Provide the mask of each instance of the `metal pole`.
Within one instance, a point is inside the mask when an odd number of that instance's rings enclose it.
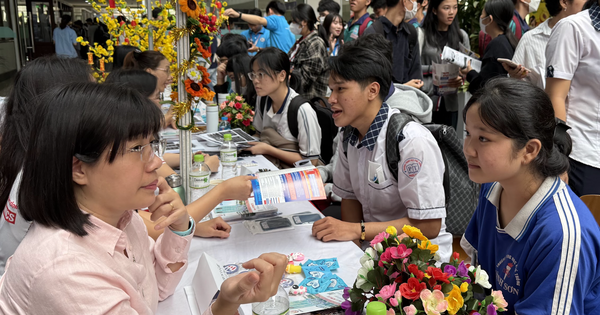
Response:
[[[179,130],[180,150],[180,174],[182,178],[182,184],[186,192],[186,201],[191,201],[191,191],[189,188],[189,173],[191,169],[192,161],[191,138],[191,130]],[[177,41],[177,64],[181,64],[183,60],[188,60],[190,52],[188,34]],[[184,73],[175,79],[178,85],[178,94],[179,102],[183,102],[187,101],[187,95],[183,81]],[[178,28],[185,27],[187,19],[186,13],[182,12],[179,5],[176,6],[176,25]],[[190,124],[192,120],[192,116],[189,111],[179,119],[179,126],[186,126]]]
[[[148,50],[152,50],[154,49],[153,40],[153,27],[149,22],[148,27],[148,43],[149,47]],[[152,0],[147,0],[146,3],[147,14],[147,18],[148,20],[152,20],[153,19],[152,12]]]
[[[17,1],[9,0],[9,15],[11,19],[11,26],[13,31],[15,35],[14,39],[15,51],[15,57],[17,69],[18,72],[22,66],[21,61],[22,63],[22,58],[20,48],[21,50],[21,43],[20,39],[19,32],[17,25],[18,14],[14,13],[16,12],[15,8],[16,2]]]

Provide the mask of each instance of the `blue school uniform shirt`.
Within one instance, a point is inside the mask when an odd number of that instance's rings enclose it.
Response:
[[[73,58],[77,58],[77,52],[74,46],[77,42],[76,43],[77,36],[74,30],[67,26],[63,30],[59,27],[55,28],[53,32],[53,39],[55,43],[55,49],[56,55],[60,57]]]
[[[468,254],[476,250],[478,260],[483,270],[488,273],[493,290],[501,290],[508,304],[508,314],[600,314],[600,304],[599,293],[600,283],[598,258],[600,254],[600,231],[593,216],[583,202],[557,176],[546,179],[532,197],[504,229],[499,228],[497,212],[502,188],[499,183],[483,184],[481,191],[478,206],[460,243]]]
[[[262,27],[260,31],[258,33],[254,33],[251,29],[246,30],[241,33],[247,40],[253,42],[256,47],[261,48],[265,48],[269,47],[270,43],[270,31],[268,30],[264,27]],[[253,56],[257,53],[255,52],[249,52],[249,55]]]
[[[295,37],[289,29],[289,25],[286,20],[284,16],[278,15],[271,15],[266,17],[267,23],[266,29],[270,31],[270,45],[268,46],[276,47],[287,53],[295,43]]]
[[[365,14],[355,21],[354,22],[352,18],[345,27],[344,30],[344,43],[347,43],[353,40],[358,38],[358,37],[363,34],[359,34],[360,28],[361,26],[368,17],[369,19],[369,13],[365,13]],[[371,26],[373,22],[372,20],[367,23],[367,28]]]

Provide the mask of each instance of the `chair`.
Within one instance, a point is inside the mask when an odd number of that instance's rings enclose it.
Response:
[[[600,227],[600,195],[585,195],[580,197],[581,199],[587,206],[593,215],[596,220],[597,223]]]

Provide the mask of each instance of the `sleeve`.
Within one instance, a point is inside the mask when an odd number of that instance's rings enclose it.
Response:
[[[89,257],[67,255],[51,262],[32,279],[30,294],[28,298],[30,302],[27,314],[46,314],[50,311],[55,314],[139,314],[131,305],[130,297],[126,290],[129,283],[123,283],[114,272],[99,264]]]
[[[409,69],[408,76],[409,81],[413,79],[417,79],[422,80],[423,78],[423,74],[421,66],[421,54],[418,39],[417,42],[412,49],[412,50],[413,51],[409,54],[413,56],[411,64]],[[410,27],[414,27],[411,25],[407,26]]]
[[[467,75],[467,79],[470,84],[468,89],[471,94],[473,94],[492,78],[499,76],[506,76],[507,72],[503,68],[501,63],[497,61],[497,58],[501,58],[512,59],[512,53],[505,49],[499,41],[493,41],[488,45],[486,57],[483,58],[481,71],[479,73],[474,70],[470,71]]]
[[[470,50],[471,48],[469,36],[462,28],[460,31],[462,38],[462,43],[466,48]]]
[[[297,55],[294,60],[294,72],[299,74],[301,78],[302,91],[308,91],[308,87],[313,84],[317,84],[318,79],[327,67],[326,61],[327,53],[326,48],[321,40],[315,40],[306,45],[302,45],[302,50]]]
[[[521,38],[515,50],[515,52],[513,56],[512,61],[518,64],[520,64],[527,68],[531,68],[531,64],[528,61],[527,57],[527,53],[528,49],[530,49],[533,47],[528,47],[530,35],[529,37],[527,33]]]
[[[320,154],[321,138],[321,130],[316,113],[308,103],[303,103],[298,110],[297,122],[298,120],[298,137],[299,149],[301,156],[305,159],[318,159]]]
[[[561,20],[553,29],[548,43],[546,47],[546,67],[548,70],[546,76],[566,80],[572,80],[575,72],[579,64],[580,56],[580,51],[583,45],[581,35],[575,27],[572,21]]]
[[[279,23],[280,21],[276,15],[272,15],[265,17],[267,23],[268,24],[264,27],[270,31],[274,32],[278,32],[277,31],[280,26]]]
[[[187,267],[187,262],[188,254],[192,239],[194,235],[194,231],[186,236],[178,236],[167,227],[164,232],[159,237],[155,244],[152,238],[148,237],[151,251],[154,255],[154,262],[155,272],[159,293],[159,300],[161,301],[172,295],[181,279]],[[182,262],[185,264],[176,272],[172,272],[168,265],[174,263]]]
[[[403,202],[407,208],[409,218],[418,220],[446,218],[444,186],[443,185],[444,164],[440,149],[436,141],[431,134],[426,128],[415,122],[409,122],[402,131],[406,138],[399,143],[399,151],[401,159],[398,166],[398,190]]]
[[[71,29],[70,35],[70,39],[72,44],[77,44],[77,35],[75,31]]]
[[[344,154],[343,143],[344,139],[343,135],[344,135],[343,127],[338,134],[338,140],[337,153],[339,158],[335,167],[335,171],[333,175],[333,184],[334,182],[333,193],[334,193],[344,199],[352,199],[356,200],[357,198],[354,193],[353,188],[351,184],[351,180],[349,170],[349,165],[347,157],[347,154]]]

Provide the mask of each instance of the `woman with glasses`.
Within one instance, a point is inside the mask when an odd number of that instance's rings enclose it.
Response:
[[[5,275],[0,279],[0,314],[154,314],[159,302],[173,293],[187,266],[188,252],[196,225],[178,196],[155,171],[162,163],[157,156],[160,148],[154,136],[160,129],[162,116],[154,104],[131,89],[92,83],[78,83],[50,90],[40,101],[26,155],[19,200],[24,217],[33,223],[26,237],[8,262]],[[212,307],[213,314],[232,314],[239,304],[263,300],[275,292],[288,260],[283,255],[268,254],[244,264],[246,268],[257,270],[227,280],[222,287],[220,296]],[[148,237],[143,221],[134,210],[146,208],[154,221],[164,218],[154,229],[164,228],[165,232],[155,241]]]
[[[307,101],[299,106],[297,116],[298,136],[296,137],[291,133],[288,120],[288,110],[293,99],[300,95],[289,86],[290,70],[291,63],[286,53],[274,47],[270,47],[262,50],[253,57],[250,63],[251,72],[247,75],[253,82],[257,96],[256,105],[256,113],[253,124],[260,135],[261,142],[250,142],[253,146],[248,149],[253,154],[260,154],[264,155],[281,168],[291,167],[294,163],[303,159],[309,159],[316,165],[319,159],[321,142],[321,131],[315,111]]]
[[[48,90],[61,84],[89,81],[93,80],[89,67],[83,60],[52,57],[41,57],[30,62],[17,73],[12,90],[1,113],[3,124],[0,133],[1,137],[0,164],[0,203],[2,207],[0,219],[0,275],[4,274],[4,268],[6,261],[14,252],[25,236],[31,224],[29,220],[24,219],[20,212],[19,205],[17,198],[21,182],[23,163],[30,137],[31,129],[40,128],[33,123],[33,116],[39,110],[34,100]]]

